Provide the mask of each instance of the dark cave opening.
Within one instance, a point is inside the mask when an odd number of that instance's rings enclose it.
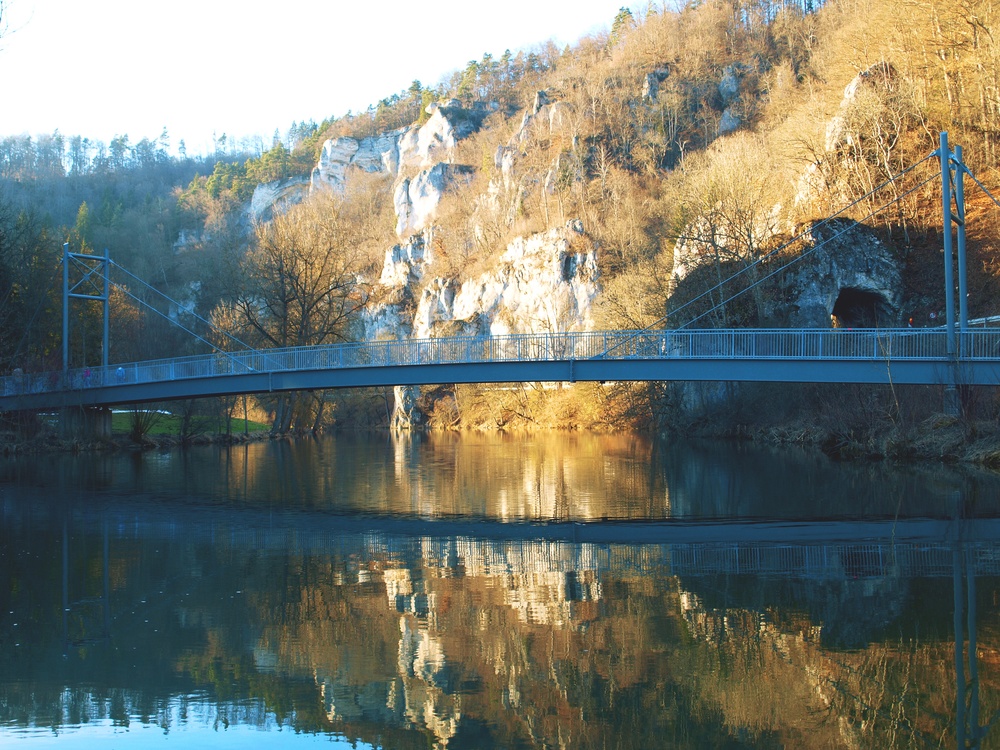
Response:
[[[891,327],[894,323],[885,300],[876,293],[849,288],[844,288],[840,292],[832,311],[835,327],[848,328],[862,328]]]

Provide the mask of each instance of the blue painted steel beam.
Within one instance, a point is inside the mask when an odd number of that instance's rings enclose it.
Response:
[[[126,404],[243,394],[327,389],[463,383],[651,381],[713,381],[887,384],[939,384],[1000,385],[1000,360],[967,361],[952,365],[942,359],[868,360],[839,360],[684,358],[612,359],[436,363],[227,374],[12,395],[0,397],[0,411],[55,409],[74,406],[113,406]],[[956,379],[950,374],[956,367]]]

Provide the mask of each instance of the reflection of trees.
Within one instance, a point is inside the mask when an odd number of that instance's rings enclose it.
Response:
[[[37,624],[18,649],[0,648],[0,720],[58,724],[105,716],[123,724],[136,716],[168,727],[178,720],[178,696],[188,695],[219,720],[254,724],[285,723],[300,731],[331,732],[392,747],[511,747],[900,746],[953,735],[955,697],[949,578],[920,577],[893,565],[877,569],[857,565],[857,545],[830,545],[825,557],[839,561],[810,578],[803,567],[771,568],[765,576],[745,563],[770,558],[748,547],[736,557],[710,556],[707,546],[601,546],[556,542],[372,536],[230,526],[219,516],[211,527],[170,521],[136,535],[113,523],[108,562],[112,622],[110,642],[71,649],[69,660],[62,657],[60,531],[42,532],[15,517],[5,517],[0,637],[6,644],[14,629],[5,612],[28,613]],[[979,629],[981,715],[988,718],[1000,699],[996,578],[976,581],[980,618],[991,625]],[[84,594],[102,590],[103,527],[71,523],[71,586]],[[845,631],[850,611],[872,613]],[[744,567],[738,576],[725,570],[728,558]]]
[[[609,517],[665,517],[665,497],[649,470],[650,442],[635,436],[608,435],[544,436],[453,435],[448,433],[396,438],[393,443],[342,437],[313,444],[268,443],[243,446],[229,453],[226,470],[232,494],[256,502],[288,498],[301,505],[345,512],[371,512],[426,517],[471,516],[505,520],[598,519]]]

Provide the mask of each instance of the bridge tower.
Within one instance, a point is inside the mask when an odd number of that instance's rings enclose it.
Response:
[[[71,299],[102,302],[103,311],[102,360],[101,367],[108,367],[109,346],[110,255],[106,248],[103,256],[70,252],[68,243],[63,244],[63,316],[62,339],[63,369],[64,376],[69,370],[69,345],[70,323],[69,308]],[[71,265],[80,270],[82,275],[71,283],[70,278]]]
[[[958,387],[961,383],[958,362],[963,353],[961,349],[964,336],[959,336],[968,330],[965,209],[964,200],[964,176],[966,168],[962,160],[962,147],[957,145],[953,153],[949,147],[947,131],[941,131],[939,154],[942,178],[942,196],[944,273],[947,343],[947,353],[950,361],[951,382],[946,385],[944,407],[946,412],[957,416],[960,411]],[[956,306],[955,255],[957,249],[958,325],[956,330]]]
[[[105,249],[103,256],[70,252],[69,243],[63,243],[63,315],[62,338],[62,370],[64,379],[68,378],[70,349],[70,300],[100,301],[102,307],[102,342],[101,365],[106,371],[109,361],[109,333],[110,261],[109,251]],[[109,410],[79,407],[67,407],[62,410],[60,416],[60,429],[64,436],[95,437],[107,437],[111,431],[111,416]],[[71,283],[71,266],[79,272]]]

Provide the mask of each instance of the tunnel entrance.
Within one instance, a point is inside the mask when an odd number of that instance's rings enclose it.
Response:
[[[890,326],[894,325],[894,318],[884,299],[876,293],[849,288],[841,290],[833,307],[832,314],[834,327],[849,328],[869,328]]]

